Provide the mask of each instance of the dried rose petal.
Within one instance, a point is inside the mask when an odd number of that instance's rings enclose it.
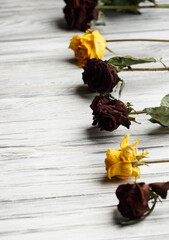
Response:
[[[82,76],[84,83],[88,85],[90,91],[95,92],[102,93],[107,93],[112,92],[113,89],[117,84],[120,80],[120,79],[116,71],[111,65],[106,62],[108,61],[102,61],[101,59],[97,59],[93,58],[94,59],[88,59],[88,60],[84,68],[84,73],[83,71]]]
[[[161,198],[165,199],[167,196],[167,192],[169,189],[169,182],[166,182],[162,183],[152,183],[148,185],[152,188],[152,191],[159,195],[160,197],[161,195]]]
[[[70,29],[87,30],[85,29],[89,28],[90,22],[91,20],[96,19],[97,19],[98,14],[98,10],[96,9],[97,1],[98,0],[65,0],[66,5],[63,10],[64,14],[65,14],[65,18]]]
[[[101,95],[95,97],[91,105],[90,106],[93,111],[93,116],[94,114],[93,121],[93,125],[99,124],[98,125],[98,127],[102,130],[112,131],[116,129],[121,125],[127,127],[128,129],[131,123],[128,118],[128,109],[125,104],[120,101],[119,101],[116,99],[107,99],[105,96]]]
[[[149,211],[148,201],[150,200],[150,194],[149,185],[148,185],[144,183],[138,183],[133,184],[124,184],[119,186],[116,191],[117,198],[119,199],[118,209],[123,216],[128,218],[131,219],[138,219],[142,217],[148,211]]]

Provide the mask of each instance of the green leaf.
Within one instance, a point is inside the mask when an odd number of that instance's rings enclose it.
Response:
[[[152,58],[142,58],[144,59],[138,58],[133,58],[132,56],[128,56],[122,57],[116,56],[118,57],[113,57],[108,60],[108,64],[111,64],[118,72],[122,70],[126,67],[130,67],[132,65],[141,64],[145,63],[156,62],[156,59]]]
[[[164,106],[169,108],[169,94],[165,96],[164,96],[162,100],[161,101],[161,106]]]
[[[159,106],[161,107],[148,108],[144,109],[146,113],[152,117],[153,118],[149,120],[154,123],[158,123],[162,125],[164,127],[169,127],[169,107],[165,106]]]

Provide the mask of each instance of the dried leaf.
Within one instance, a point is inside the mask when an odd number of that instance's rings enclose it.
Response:
[[[148,115],[149,113],[149,115],[153,118],[149,120],[154,123],[158,123],[162,125],[164,127],[169,127],[169,107],[165,106],[159,106],[161,107],[148,108],[144,109]]]
[[[141,59],[137,58],[133,58],[132,56],[128,56],[122,57],[116,56],[118,57],[113,57],[108,60],[108,63],[112,65],[118,72],[123,70],[123,68],[128,67],[130,67],[132,65],[141,64],[145,63],[156,62],[156,59],[152,58],[145,58]]]
[[[120,79],[121,83],[119,93],[119,97],[121,97],[121,94],[125,86],[125,81],[121,79],[121,81]]]
[[[165,96],[161,101],[161,106],[164,106],[169,108],[169,94]]]

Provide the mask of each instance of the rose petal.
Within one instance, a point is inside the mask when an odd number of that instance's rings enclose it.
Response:
[[[162,183],[153,183],[149,184],[149,185],[155,193],[159,195],[160,197],[161,195],[161,198],[165,199],[167,196],[167,192],[169,189],[169,182],[166,182]]]

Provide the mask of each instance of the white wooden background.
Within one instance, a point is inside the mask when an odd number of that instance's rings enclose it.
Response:
[[[136,117],[143,124],[139,125],[133,123],[130,130],[121,127],[113,133],[103,132],[91,126],[92,116],[89,106],[95,94],[89,94],[81,79],[82,69],[78,68],[73,57],[73,52],[68,48],[70,37],[81,32],[67,30],[62,11],[64,4],[63,0],[0,0],[0,240],[33,240],[62,239],[112,240],[122,239],[126,240],[133,239],[141,240],[146,239],[169,239],[169,199],[158,204],[152,215],[144,221],[134,226],[120,227],[115,220],[116,206],[118,202],[114,194],[118,185],[125,182],[133,182],[134,179],[110,181],[107,178],[104,166],[105,153],[108,148],[118,148],[122,139],[127,133],[131,133],[130,142],[140,138],[139,148],[149,150],[149,160],[169,159],[169,130],[153,124],[148,121],[149,117],[145,115]],[[105,39],[134,38],[156,38],[169,39],[169,9],[144,9],[141,15],[135,15],[116,13],[107,14],[106,25],[97,28],[103,35]],[[158,106],[163,96],[169,93],[169,72],[124,72],[119,75],[127,82],[122,97],[122,101],[132,101],[137,110],[152,106]],[[137,57],[163,57],[164,62],[169,65],[169,43],[127,42],[123,43],[109,43],[108,46],[118,55],[131,55]],[[141,168],[142,173],[140,181],[151,182],[169,180],[169,164],[163,163]],[[103,58],[107,59],[112,56],[108,51]],[[152,67],[162,65],[157,63],[145,65]],[[157,3],[168,3],[168,1],[159,1]]]

